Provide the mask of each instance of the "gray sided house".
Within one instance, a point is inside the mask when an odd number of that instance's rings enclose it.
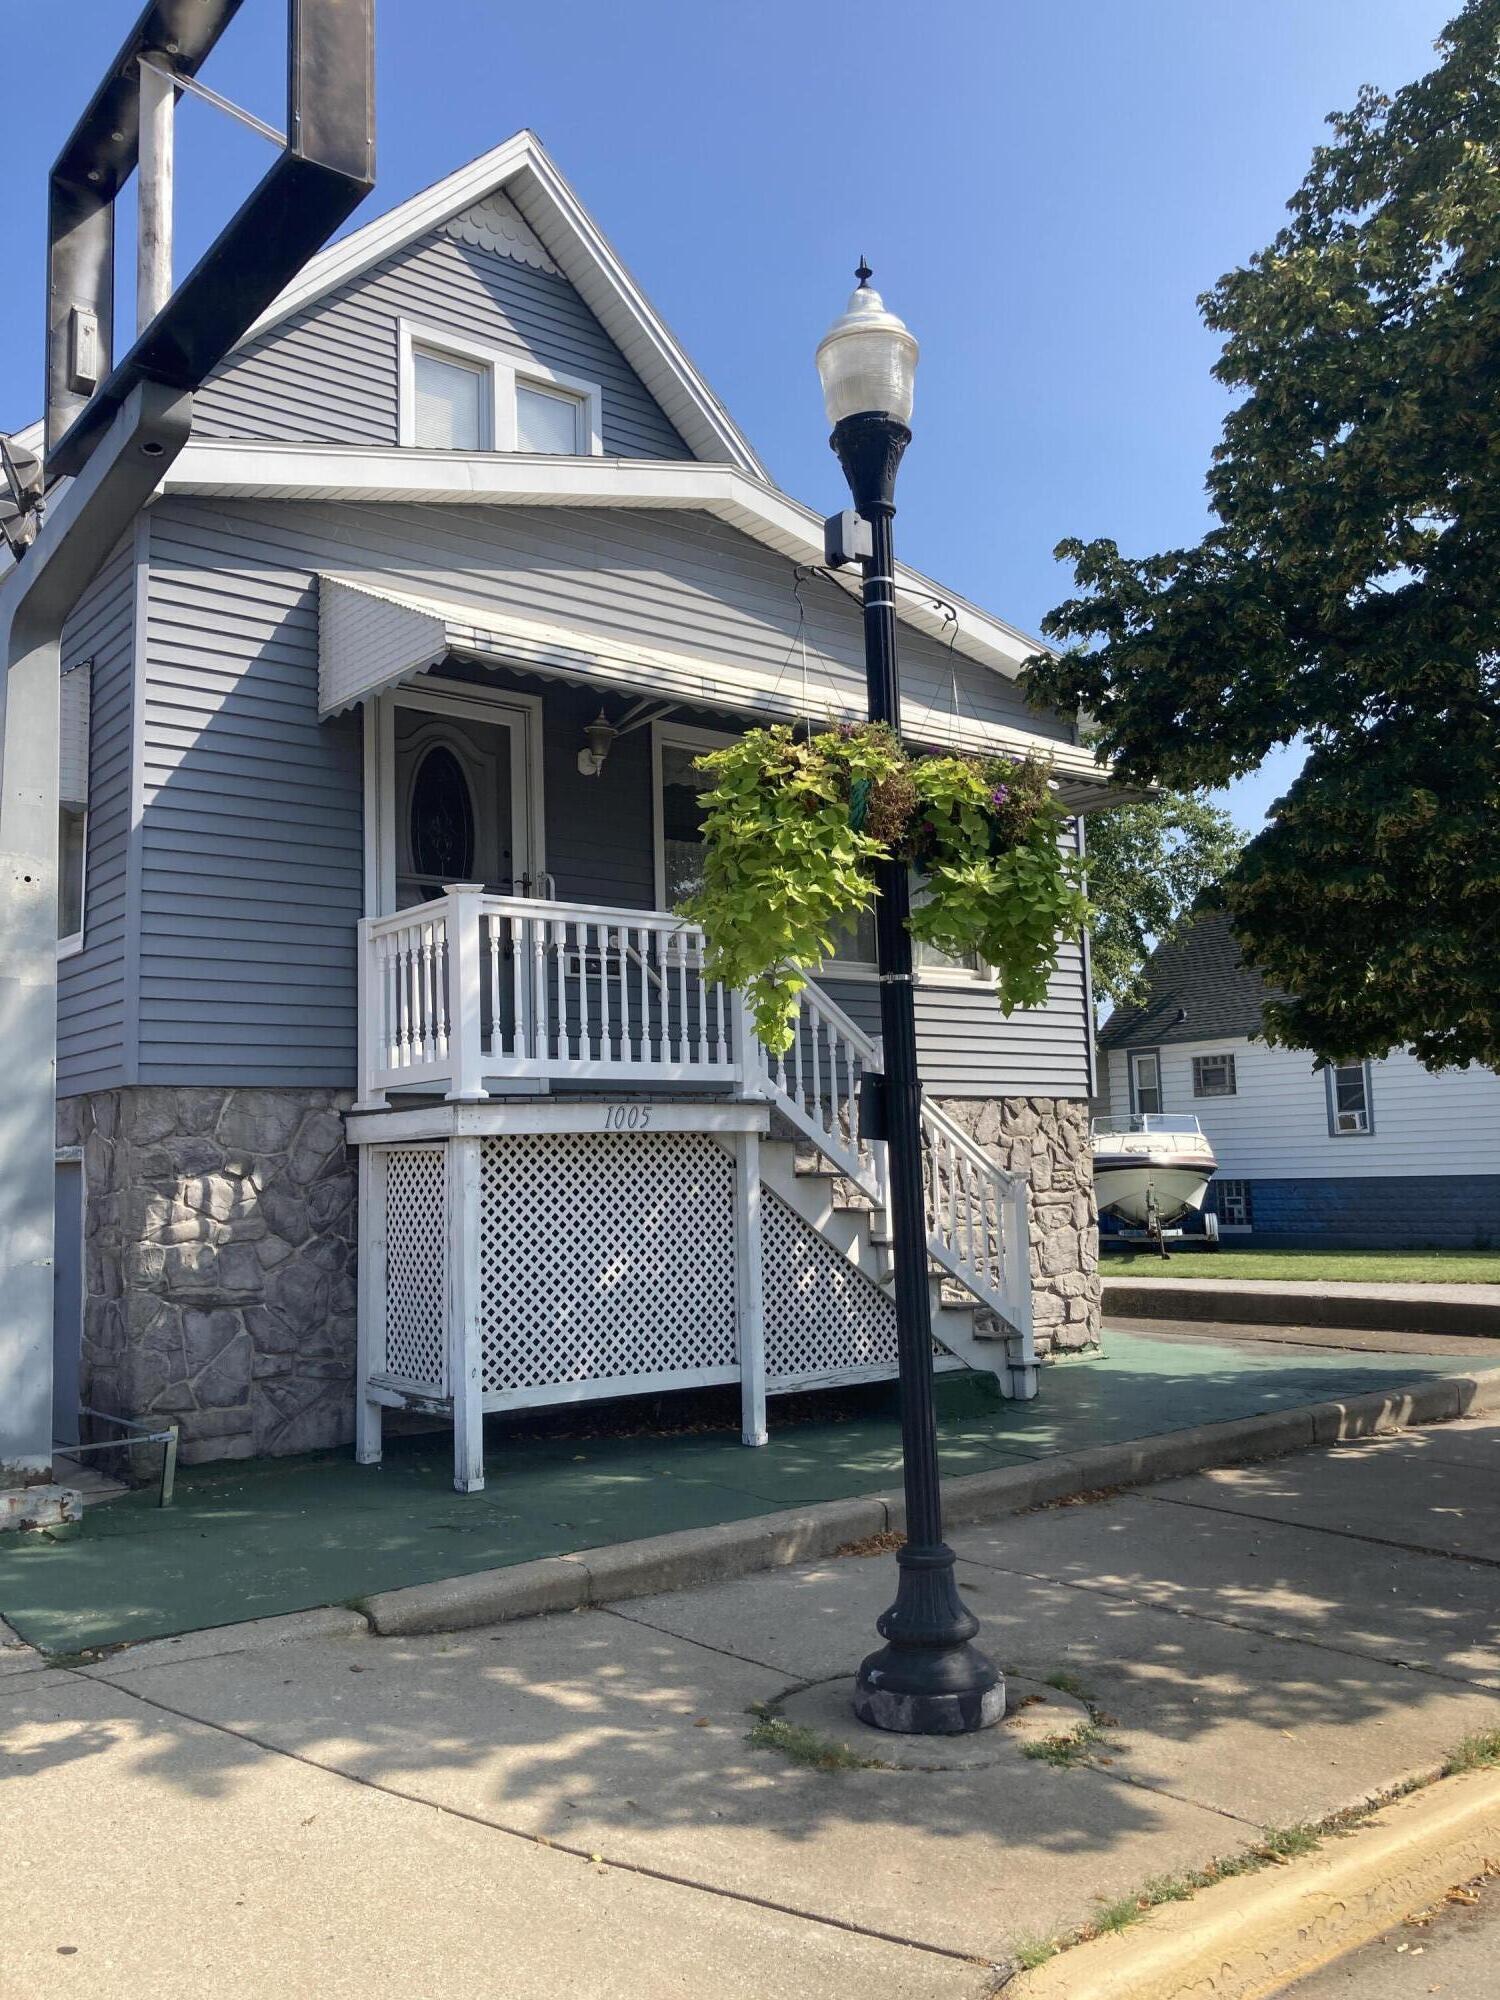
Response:
[[[1141,1007],[1116,1011],[1099,1033],[1102,1105],[1113,1124],[1132,1115],[1196,1115],[1219,1163],[1207,1197],[1225,1240],[1277,1247],[1494,1247],[1500,1243],[1500,1075],[1479,1065],[1432,1074],[1403,1052],[1381,1060],[1316,1069],[1308,1052],[1269,1046],[1258,1034],[1269,988],[1241,959],[1223,914],[1203,915],[1180,940],[1155,952],[1148,966],[1149,992]]]
[[[779,1391],[894,1372],[883,1148],[860,1133],[859,1078],[880,1059],[869,939],[855,934],[809,989],[791,1054],[768,1058],[735,996],[706,980],[702,934],[672,914],[699,865],[695,755],[752,724],[855,717],[864,701],[858,597],[820,573],[820,519],[777,489],[531,135],[525,133],[321,254],[201,393],[192,441],[72,618],[65,641],[65,825],[75,856],[60,967],[59,1425],[77,1403],[180,1422],[189,1458],[286,1452],[350,1441],[375,1460],[386,1410],[437,1412],[453,1421],[458,1485],[478,1484],[484,1412],[706,1383],[739,1383],[752,1444]],[[986,1368],[1008,1394],[1035,1394],[1037,1357],[1095,1339],[1098,1309],[1086,1134],[1092,1057],[1083,940],[1071,940],[1044,1008],[1004,1019],[983,966],[928,959],[918,991],[938,1366]],[[907,734],[915,744],[1042,749],[1079,812],[1100,801],[1102,778],[1067,718],[1028,712],[1015,684],[1030,641],[907,572],[900,595]]]

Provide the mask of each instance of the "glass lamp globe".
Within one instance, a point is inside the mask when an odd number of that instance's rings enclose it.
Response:
[[[869,270],[862,262],[858,274],[860,281],[844,312],[820,341],[816,355],[828,419],[835,426],[848,416],[876,411],[908,425],[913,405],[915,373],[920,344],[898,316],[887,310],[879,293],[868,286]]]

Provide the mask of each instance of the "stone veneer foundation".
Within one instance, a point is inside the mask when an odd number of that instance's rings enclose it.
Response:
[[[944,1111],[1005,1168],[1027,1176],[1034,1328],[1039,1353],[1074,1351],[1097,1344],[1100,1332],[1101,1293],[1088,1103],[1042,1097],[998,1099],[946,1098],[937,1100]]]
[[[82,1148],[87,1189],[82,1400],[119,1415],[170,1419],[180,1424],[184,1462],[291,1453],[347,1443],[352,1439],[356,1325],[357,1175],[342,1123],[351,1094],[327,1090],[141,1086],[64,1100],[59,1105],[58,1143]],[[1039,1351],[1074,1351],[1098,1340],[1100,1302],[1087,1105],[1049,1098],[941,1099],[950,1116],[1004,1165],[1029,1177],[1034,1314]]]
[[[341,1117],[352,1096],[328,1090],[142,1086],[65,1100],[59,1104],[59,1144],[82,1147],[85,1181],[85,1290],[82,1387],[83,1402],[113,1413],[178,1421],[184,1461],[296,1452],[347,1442],[352,1437],[355,1348],[356,1171]]]

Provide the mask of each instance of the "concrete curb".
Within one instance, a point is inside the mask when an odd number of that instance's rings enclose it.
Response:
[[[1337,1838],[1308,1860],[1219,1883],[1181,1903],[1162,1905],[1124,1932],[1075,1947],[1006,1984],[1007,2000],[1181,2000],[1188,1995],[1212,1995],[1214,2000],[1260,2000],[1357,1947],[1439,1898],[1447,1888],[1476,1874],[1500,1849],[1500,1772],[1486,1771],[1446,1779],[1381,1809],[1374,1823]]]
[[[1102,1310],[1107,1323],[1110,1317],[1216,1322],[1287,1327],[1318,1327],[1500,1338],[1500,1303],[1430,1299],[1389,1298],[1331,1285],[1321,1293],[1245,1289],[1228,1280],[1210,1290],[1167,1278],[1149,1280],[1105,1278],[1102,1290]]]
[[[377,1634],[390,1637],[450,1631],[718,1582],[777,1566],[827,1557],[843,1544],[905,1526],[904,1497],[893,1491],[583,1551],[374,1594],[356,1604]],[[1103,1488],[1139,1485],[1204,1469],[1284,1455],[1305,1449],[1500,1408],[1500,1365],[1393,1389],[1090,1449],[949,1480],[944,1485],[945,1518],[953,1527],[1011,1514]]]

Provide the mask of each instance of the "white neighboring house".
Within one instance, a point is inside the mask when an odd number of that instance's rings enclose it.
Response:
[[[1267,986],[1242,963],[1223,914],[1203,915],[1177,943],[1157,950],[1147,967],[1151,987],[1144,1006],[1117,1010],[1099,1032],[1102,1115],[1160,1112],[1197,1117],[1219,1161],[1206,1206],[1218,1215],[1222,1233],[1276,1246],[1405,1247],[1490,1247],[1500,1244],[1500,1075],[1479,1065],[1432,1074],[1404,1052],[1376,1061],[1316,1069],[1308,1052],[1271,1047],[1257,1038]]]

